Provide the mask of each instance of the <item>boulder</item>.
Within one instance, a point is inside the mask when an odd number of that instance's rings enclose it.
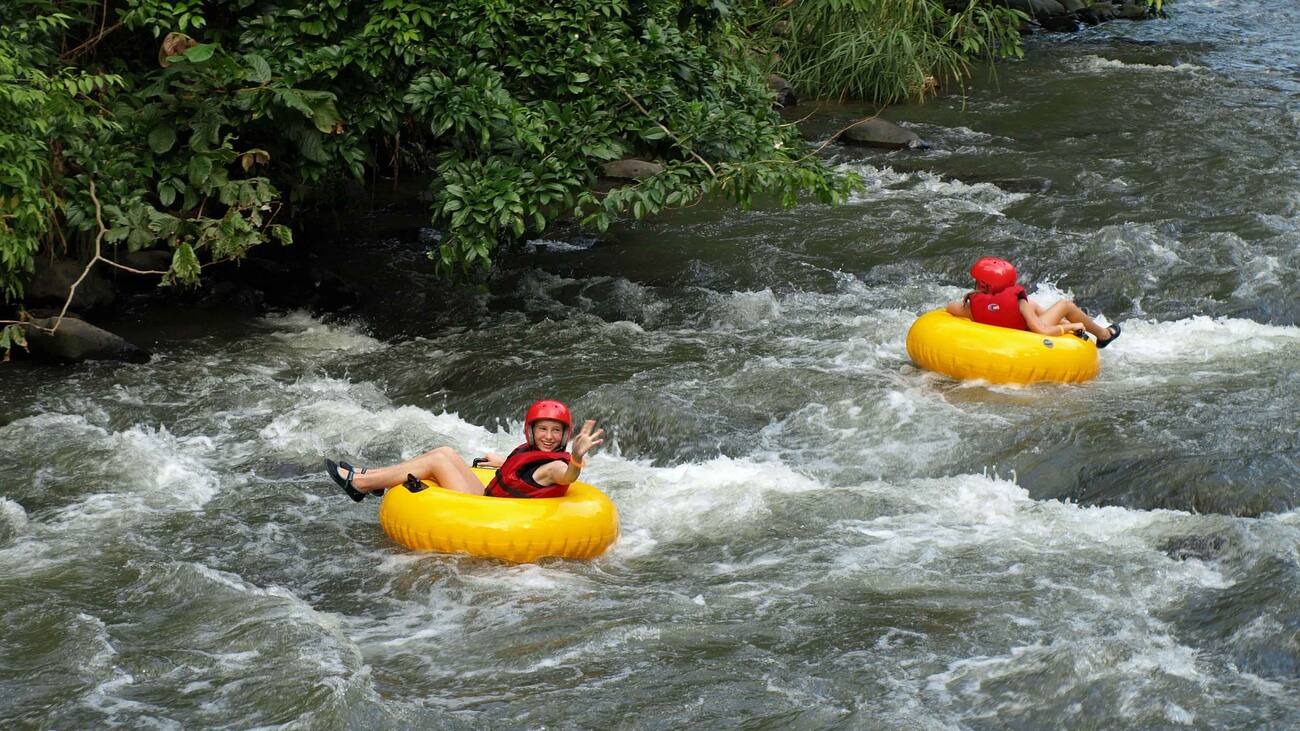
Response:
[[[131,252],[121,252],[109,258],[114,262],[139,271],[157,271],[166,272],[170,267],[173,255],[168,251],[154,249]],[[104,270],[105,274],[112,279],[119,292],[142,292],[157,289],[162,279],[162,274],[139,274],[114,267],[105,265]]]
[[[1063,33],[1076,32],[1079,28],[1079,24],[1075,17],[1068,15],[1043,17],[1038,22],[1044,30]]]
[[[66,300],[71,287],[85,269],[85,263],[68,258],[38,260],[36,271],[27,285],[25,292],[25,301],[35,304],[44,303],[61,304]],[[115,291],[103,272],[102,266],[96,265],[78,286],[72,306],[85,310],[92,310],[109,306],[115,301]]]
[[[363,300],[361,293],[350,281],[327,269],[313,265],[310,269],[310,277],[314,292],[310,302],[312,312],[332,312],[349,310],[359,305]]]
[[[1058,0],[1066,12],[1073,13],[1083,10],[1088,7],[1084,0]]]
[[[1119,8],[1113,3],[1108,1],[1098,0],[1090,5],[1086,12],[1090,14],[1097,22],[1101,22],[1113,19],[1117,17],[1119,13]]]
[[[616,179],[637,180],[650,177],[663,172],[665,168],[658,163],[634,159],[626,159],[605,163],[602,167],[602,177]]]
[[[1150,16],[1151,9],[1145,0],[1124,0],[1123,4],[1119,11],[1119,16],[1128,19],[1137,20],[1144,19]]]
[[[787,108],[796,106],[798,102],[797,97],[788,81],[776,75],[770,75],[768,78],[768,85],[776,94],[776,104],[783,108]]]
[[[119,264],[141,271],[156,271],[165,272],[169,270],[173,257],[172,252],[159,249],[150,249],[131,252],[123,252],[116,256],[106,257]],[[117,269],[120,274],[128,276],[149,276],[156,278],[160,275],[138,275],[123,270]]]
[[[1012,8],[1020,10],[1033,17],[1039,18],[1044,17],[1062,15],[1066,13],[1066,8],[1057,0],[1007,0],[1007,4]]]
[[[87,360],[120,360],[138,363],[147,362],[150,357],[149,353],[135,346],[119,336],[78,319],[65,316],[53,334],[32,327],[26,329],[26,336],[30,351],[38,359],[59,362],[79,362]],[[57,317],[30,320],[33,325],[49,328],[54,326]]]
[[[916,149],[930,147],[918,135],[893,123],[877,116],[854,125],[843,132],[840,137],[845,142],[870,146],[894,149]]]

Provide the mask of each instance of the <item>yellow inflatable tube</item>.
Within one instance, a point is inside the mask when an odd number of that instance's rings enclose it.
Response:
[[[603,553],[619,536],[619,524],[617,510],[607,496],[593,486],[580,482],[572,483],[564,497],[532,499],[503,498],[464,494],[442,488],[426,479],[427,489],[413,493],[401,484],[388,490],[381,504],[379,519],[384,531],[396,542],[412,550],[462,553],[524,563],[550,556],[580,559],[593,558]],[[474,473],[486,487],[495,470],[475,468]]]
[[[1045,336],[1031,332],[977,323],[940,309],[926,313],[916,320],[909,331],[906,346],[911,359],[920,367],[961,379],[978,379],[997,384],[1026,384],[1045,381],[1066,383],[1081,382],[1095,378],[1100,368],[1096,345],[1071,334],[1063,336]]]

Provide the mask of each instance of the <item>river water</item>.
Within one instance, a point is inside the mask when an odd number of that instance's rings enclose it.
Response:
[[[0,726],[42,728],[713,728],[1001,729],[1006,728],[1288,728],[1300,725],[1300,121],[1300,6],[1182,0],[1168,22],[1112,23],[1074,36],[1035,40],[1029,58],[970,84],[967,95],[889,111],[935,145],[914,155],[833,147],[836,162],[862,174],[869,189],[847,206],[742,212],[709,204],[588,237],[576,232],[539,242],[485,292],[447,294],[424,268],[418,231],[364,242],[374,255],[337,264],[371,286],[359,318],[322,320],[298,311],[248,321],[180,313],[142,326],[153,362],[0,374]],[[382,535],[374,499],[355,506],[322,477],[323,456],[383,464],[445,443],[470,456],[515,445],[523,406],[542,395],[564,399],[613,433],[585,473],[619,505],[623,536],[600,560],[512,566],[472,557],[407,553]],[[1125,328],[1089,385],[1010,388],[957,383],[911,366],[903,342],[914,317],[963,291],[970,261],[988,253],[1017,261],[1035,299],[1070,296]],[[866,110],[823,107],[808,128],[823,137]]]

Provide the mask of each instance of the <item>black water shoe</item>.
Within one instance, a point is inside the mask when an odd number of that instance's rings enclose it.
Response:
[[[336,463],[326,458],[325,463],[327,472],[333,481],[355,502],[361,502],[367,494],[358,490],[353,486],[352,482],[356,472],[352,466],[346,463]],[[346,471],[346,478],[339,475],[340,466]]]
[[[1121,328],[1118,323],[1109,326],[1108,329],[1111,334],[1106,340],[1098,340],[1096,347],[1100,349],[1108,346],[1112,342],[1120,336],[1121,332]]]

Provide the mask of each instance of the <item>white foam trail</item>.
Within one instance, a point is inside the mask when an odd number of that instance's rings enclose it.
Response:
[[[1112,361],[1133,366],[1147,366],[1153,363],[1223,364],[1225,368],[1233,367],[1226,362],[1249,356],[1255,356],[1294,350],[1300,343],[1300,327],[1263,324],[1243,319],[1196,316],[1187,319],[1170,322],[1147,320],[1128,320],[1124,322],[1123,336],[1104,352]]]
[[[615,492],[618,507],[625,526],[644,528],[655,541],[684,539],[743,527],[757,523],[760,517],[769,513],[768,500],[774,494],[804,492],[820,488],[817,482],[794,471],[783,463],[717,457],[706,462],[659,468],[627,460],[609,459],[592,471],[593,484],[602,485],[601,480]],[[615,544],[619,552],[644,550],[652,546]]]
[[[1187,63],[1179,63],[1175,65],[1147,64],[1125,62],[1093,55],[1088,55],[1078,58],[1077,62],[1072,62],[1074,68],[1096,73],[1112,71],[1120,69],[1134,71],[1173,73],[1193,73],[1207,71],[1206,67]]]

